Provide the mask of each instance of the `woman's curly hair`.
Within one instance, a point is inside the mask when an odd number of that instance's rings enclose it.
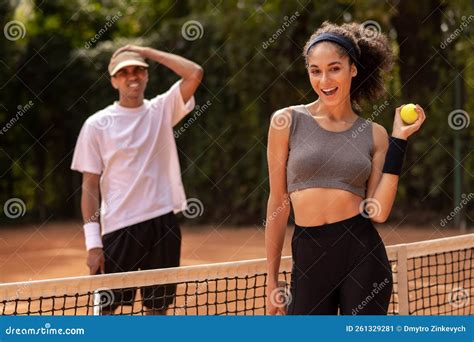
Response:
[[[373,101],[381,97],[385,92],[383,80],[383,73],[391,70],[393,63],[393,53],[387,37],[380,32],[369,30],[359,23],[350,23],[339,25],[326,21],[311,36],[305,45],[303,52],[305,58],[306,64],[308,64],[307,57],[308,47],[315,38],[324,33],[334,33],[344,36],[352,42],[358,51],[360,56],[356,65],[358,70],[357,74],[352,80],[350,94],[351,92],[351,101],[356,104],[359,104],[361,100]],[[341,56],[348,55],[347,51],[339,45],[335,43]],[[350,58],[350,64],[355,62]]]

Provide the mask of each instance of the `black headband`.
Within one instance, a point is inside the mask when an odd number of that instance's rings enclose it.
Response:
[[[354,45],[351,40],[341,35],[333,33],[323,33],[316,37],[309,45],[306,51],[307,56],[310,50],[314,45],[320,42],[324,41],[328,41],[333,42],[343,47],[347,52],[354,62],[357,62],[359,58],[359,52]]]

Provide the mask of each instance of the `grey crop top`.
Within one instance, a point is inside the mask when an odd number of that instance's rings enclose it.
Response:
[[[320,126],[304,105],[291,107],[291,119],[289,143],[289,154],[287,162],[287,181],[288,193],[307,188],[334,188],[346,190],[365,198],[368,178],[371,172],[373,149],[373,143],[372,122],[359,116],[350,129],[340,132],[333,132],[326,130]]]

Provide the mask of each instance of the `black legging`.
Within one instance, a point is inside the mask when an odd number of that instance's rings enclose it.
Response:
[[[339,313],[343,315],[386,315],[392,291],[392,273],[384,245],[378,233],[370,220],[359,214],[346,220],[314,227],[301,227],[296,225],[292,241],[293,268],[292,272],[291,291],[292,298],[288,310],[288,315],[335,315]]]

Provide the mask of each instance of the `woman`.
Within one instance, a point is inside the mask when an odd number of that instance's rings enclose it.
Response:
[[[408,137],[420,128],[425,119],[424,110],[417,104],[418,121],[406,126],[400,118],[401,106],[396,109],[391,137],[382,126],[362,118],[354,111],[360,100],[372,101],[384,94],[382,72],[390,70],[392,63],[392,51],[385,35],[366,36],[362,25],[354,23],[339,26],[326,21],[308,40],[303,52],[311,85],[319,98],[313,103],[281,109],[272,116],[268,141],[268,155],[270,190],[267,211],[266,243],[268,267],[267,308],[269,314],[286,314],[287,308],[279,302],[278,274],[284,237],[290,211],[290,201],[294,211],[295,227],[292,243],[293,268],[291,286],[287,313],[292,315],[315,314],[330,315],[339,314],[387,314],[392,288],[392,275],[385,248],[372,222],[383,223],[389,216],[395,197]]]

